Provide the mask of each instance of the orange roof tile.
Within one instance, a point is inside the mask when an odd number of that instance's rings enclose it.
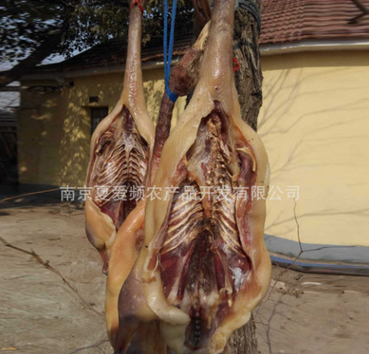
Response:
[[[264,0],[262,3],[262,30],[260,40],[261,45],[300,41],[305,40],[356,39],[369,39],[369,14],[363,17],[353,24],[349,24],[350,20],[362,13],[351,0]],[[369,8],[369,0],[361,0],[363,4]]]
[[[349,24],[349,20],[362,13],[351,0],[262,0],[262,29],[260,39],[261,48],[268,45],[287,43],[297,43],[303,40],[310,40],[369,39],[369,15],[364,16],[356,24]],[[41,66],[37,68],[35,72],[71,71],[82,69],[124,65],[126,55],[124,41],[118,39],[98,45],[80,54],[61,63]],[[155,38],[150,40],[142,49],[142,62],[163,61],[163,55],[162,38]],[[193,33],[190,29],[188,33],[175,36],[173,58],[184,54],[193,41]],[[369,0],[361,0],[366,5],[369,9]]]

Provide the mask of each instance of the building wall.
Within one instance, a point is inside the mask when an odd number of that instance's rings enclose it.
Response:
[[[62,112],[66,110],[62,103],[60,92],[55,92],[47,94],[33,93],[29,91],[21,91],[21,105],[17,114],[18,124],[18,158],[19,180],[22,183],[56,184],[60,180],[58,167],[56,168],[59,157],[59,149],[62,136],[63,127]],[[22,82],[22,85],[44,85],[55,86],[55,81],[34,81],[30,82]]]
[[[264,102],[259,118],[259,132],[267,148],[271,167],[271,192],[267,205],[266,233],[292,240],[298,241],[297,225],[294,214],[294,200],[285,193],[288,186],[299,186],[300,196],[295,209],[301,242],[306,243],[352,245],[369,245],[368,223],[369,219],[369,83],[369,51],[353,51],[349,52],[307,53],[262,57],[264,80]]]
[[[368,146],[369,134],[369,53],[365,51],[340,52],[317,52],[267,56],[262,58],[264,78],[264,102],[259,118],[259,132],[266,146],[271,166],[271,191],[267,204],[266,233],[298,242],[298,235],[294,209],[299,227],[300,241],[306,243],[353,245],[369,245],[368,224],[369,210],[368,206],[369,194],[368,178],[369,172]],[[74,86],[70,88],[65,87],[61,92],[40,96],[26,91],[22,93],[21,108],[19,115],[19,156],[20,182],[25,183],[83,186],[88,162],[90,135],[89,96],[99,96],[99,105],[113,108],[121,92],[123,74],[105,74],[69,79],[66,83],[73,82]],[[149,112],[156,119],[163,88],[162,69],[144,71],[144,82]],[[299,198],[296,202],[286,193],[289,186],[299,186]],[[182,99],[175,109],[175,121],[185,105]]]
[[[114,73],[70,78],[66,80],[61,91],[44,94],[27,91],[22,91],[21,98],[21,108],[18,114],[19,126],[19,178],[21,183],[27,183],[78,186],[83,186],[89,159],[89,147],[91,135],[90,107],[108,106],[111,112],[119,98],[122,89],[123,73]],[[163,79],[163,68],[152,70],[144,70],[144,87],[147,99],[148,110],[153,119],[157,119],[164,84]],[[56,81],[34,81],[21,83],[26,86],[44,85],[55,86]],[[184,107],[184,99],[179,99],[175,107],[173,120],[175,124],[179,113]],[[89,96],[99,96],[99,103],[89,103]]]

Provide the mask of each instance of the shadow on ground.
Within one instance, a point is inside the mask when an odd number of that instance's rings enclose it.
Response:
[[[0,302],[0,348],[10,348],[15,353],[38,354],[70,354],[78,352],[84,354],[113,353],[107,340],[104,319],[105,276],[101,272],[101,258],[85,237],[83,210],[72,203],[60,203],[60,194],[47,194],[23,197],[1,205],[0,228],[1,238],[13,245],[29,252],[33,251],[60,274],[55,273],[41,264],[30,254],[8,247],[0,242],[0,267],[1,271]],[[279,353],[296,354],[369,354],[369,328],[368,324],[369,294],[369,283],[367,277],[305,274],[274,268],[270,293],[254,313],[260,354],[275,354]],[[22,187],[1,195],[16,195],[20,192],[32,192],[32,188]]]

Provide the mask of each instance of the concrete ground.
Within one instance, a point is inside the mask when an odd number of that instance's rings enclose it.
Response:
[[[104,319],[104,307],[105,277],[101,272],[101,262],[98,254],[88,242],[84,233],[84,215],[81,205],[61,203],[58,192],[50,193],[20,197],[0,204],[0,238],[20,249],[8,248],[0,241],[0,353],[54,354],[89,353],[112,353],[105,330]],[[291,354],[369,354],[369,278],[350,276],[305,274],[274,268],[272,285],[268,296],[255,312],[255,318],[260,354],[286,353]],[[0,193],[0,200],[12,193],[3,189]],[[13,194],[20,193],[14,189]]]

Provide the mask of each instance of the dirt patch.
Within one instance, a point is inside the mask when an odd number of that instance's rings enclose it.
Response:
[[[310,354],[362,354],[369,353],[369,330],[368,326],[369,300],[369,282],[367,277],[313,274],[305,274],[274,268],[272,285],[269,295],[255,312],[255,318],[258,334],[259,350],[261,354],[293,353]]]
[[[23,199],[15,203],[8,203],[0,216],[0,236],[13,245],[36,254],[61,274],[56,273],[36,261],[33,256],[0,244],[0,267],[1,271],[0,304],[0,353],[57,354],[73,353],[84,347],[90,347],[77,352],[84,354],[113,353],[107,338],[104,321],[104,298],[106,277],[102,274],[100,257],[84,236],[84,211],[74,205],[48,201],[47,206],[39,201],[30,203]],[[255,312],[260,354],[288,353],[315,354],[369,354],[369,285],[368,278],[305,274],[273,268],[273,282],[270,294]]]

